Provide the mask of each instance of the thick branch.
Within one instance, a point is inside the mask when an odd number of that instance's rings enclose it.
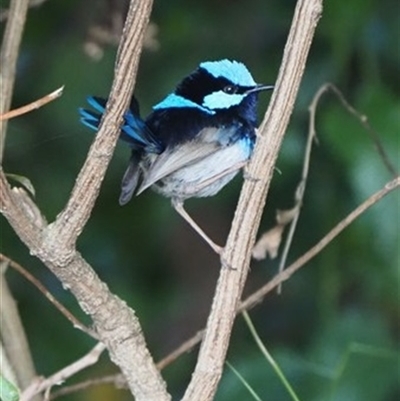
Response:
[[[157,370],[147,349],[139,321],[132,310],[120,299],[111,293],[106,285],[96,274],[79,253],[75,252],[73,258],[66,267],[61,267],[45,259],[41,259],[58,278],[65,288],[69,288],[76,298],[83,310],[91,316],[100,340],[107,346],[111,359],[120,367],[126,378],[129,386],[138,401],[160,401],[169,399],[165,389],[165,385]],[[27,217],[26,209],[33,208],[33,201],[30,206],[26,206],[27,200],[22,201],[20,191],[11,190],[1,170],[0,171],[0,207],[2,212],[16,232],[19,237],[29,248],[33,253],[46,246],[46,242],[41,242],[40,226],[32,224],[25,225],[24,222],[31,223]]]
[[[49,225],[46,235],[48,258],[57,255],[59,263],[66,263],[73,255],[76,240],[89,218],[97,196],[108,165],[111,159],[119,134],[119,127],[121,126],[123,113],[127,109],[133,89],[145,31],[149,18],[153,0],[132,1],[125,23],[121,42],[118,52],[115,70],[115,75],[106,110],[102,123],[88,154],[86,161],[78,176],[71,195],[66,206],[53,224]]]
[[[141,401],[161,401],[171,399],[166,391],[166,387],[147,349],[139,322],[133,311],[121,300],[110,292],[106,284],[102,282],[93,270],[75,249],[75,241],[88,220],[116,142],[123,113],[127,107],[133,87],[145,28],[148,22],[153,0],[132,1],[128,13],[116,65],[115,78],[103,122],[88,155],[87,159],[78,177],[70,199],[64,209],[53,224],[47,225],[38,208],[23,190],[11,189],[0,168],[0,209],[22,241],[27,245],[31,253],[39,257],[42,261],[59,279],[65,288],[69,288],[76,298],[83,310],[91,316],[100,339],[107,347],[111,358],[121,369],[136,400]]]
[[[291,29],[285,49],[277,83],[268,111],[260,129],[261,134],[255,148],[254,154],[247,173],[252,179],[245,181],[223,256],[226,268],[222,268],[208,321],[197,364],[189,386],[184,396],[183,401],[212,400],[221,376],[234,320],[249,267],[252,250],[277,156],[293,107],[316,26],[322,11],[322,0],[298,0]]]

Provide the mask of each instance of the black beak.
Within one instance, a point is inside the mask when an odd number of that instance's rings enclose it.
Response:
[[[266,90],[270,90],[274,89],[274,87],[273,85],[269,85],[257,84],[256,86],[250,89],[245,93],[248,94],[252,93]]]

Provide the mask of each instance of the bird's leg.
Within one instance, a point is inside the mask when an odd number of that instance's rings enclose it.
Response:
[[[172,204],[174,208],[187,222],[207,243],[217,254],[221,255],[224,248],[216,244],[210,239],[198,225],[190,216],[186,211],[183,206],[183,201],[178,199],[172,199]],[[186,195],[193,193],[193,195],[229,174],[239,170],[247,164],[247,161],[237,163],[237,164],[225,170],[220,173],[213,176],[197,185],[191,185],[191,191],[189,191],[189,185],[186,189]]]
[[[187,222],[191,226],[209,245],[217,254],[221,254],[223,249],[222,247],[214,243],[204,232],[198,225],[190,216],[186,211],[183,206],[183,201],[176,199],[172,199],[172,204],[174,208]],[[247,161],[245,162],[241,162],[222,172],[213,176],[197,185],[192,185],[192,191],[189,191],[186,187],[187,194],[191,192],[195,194],[204,188],[205,188],[229,174],[233,173],[246,165]]]
[[[223,249],[223,248],[213,242],[204,232],[190,216],[185,210],[183,205],[183,201],[176,199],[172,199],[172,204],[177,213],[181,215],[192,228],[199,234],[216,253],[220,255],[222,253]]]

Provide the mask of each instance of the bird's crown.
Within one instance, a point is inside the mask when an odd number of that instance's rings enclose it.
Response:
[[[222,78],[227,80],[231,82],[232,84],[243,87],[253,87],[257,85],[249,71],[246,66],[242,63],[236,61],[232,61],[225,59],[220,61],[206,62],[201,63],[199,67],[216,78]]]

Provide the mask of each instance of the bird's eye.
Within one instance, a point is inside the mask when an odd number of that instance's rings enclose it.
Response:
[[[232,94],[236,93],[237,89],[237,87],[233,85],[226,85],[223,89],[224,92],[228,94]]]

